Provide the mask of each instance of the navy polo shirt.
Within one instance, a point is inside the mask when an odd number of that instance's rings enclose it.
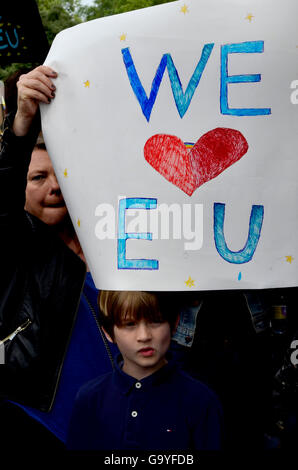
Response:
[[[70,424],[67,445],[69,449],[76,450],[172,450],[176,449],[185,450],[216,450],[221,448],[222,420],[222,411],[220,403],[215,395],[210,389],[200,382],[187,375],[172,363],[168,363],[153,374],[141,380],[136,379],[124,373],[118,363],[114,372],[101,376],[82,387],[77,396]]]

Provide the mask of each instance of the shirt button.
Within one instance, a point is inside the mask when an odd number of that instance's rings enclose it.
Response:
[[[141,385],[142,386],[140,382],[137,382],[135,385],[135,387],[139,389],[140,387],[141,389]]]
[[[132,411],[131,416],[133,417],[137,417],[138,414],[137,411]]]

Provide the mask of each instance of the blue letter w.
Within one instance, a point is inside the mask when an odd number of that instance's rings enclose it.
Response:
[[[167,65],[167,56],[165,55],[163,56],[153,81],[151,90],[150,97],[148,98],[142,84],[140,80],[133,61],[129,48],[124,48],[126,49],[122,49],[123,58],[131,86],[139,102],[144,115],[149,123],[152,110],[157,96],[164,73]]]
[[[173,94],[178,112],[181,118],[183,118],[189,107],[211,53],[214,46],[213,42],[204,46],[201,57],[184,93],[180,79],[172,58],[170,54],[164,54],[162,58],[153,81],[149,98],[148,98],[137,72],[130,52],[129,48],[122,49],[123,58],[131,86],[140,104],[142,111],[148,122],[149,122],[152,110],[156,100],[157,96],[166,67],[168,68],[168,72]]]

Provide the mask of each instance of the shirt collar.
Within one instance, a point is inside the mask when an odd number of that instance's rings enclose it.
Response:
[[[116,357],[115,368],[113,374],[113,381],[116,387],[120,389],[121,393],[128,394],[133,388],[137,382],[141,383],[143,387],[150,387],[161,383],[168,380],[170,375],[172,375],[176,367],[173,361],[169,359],[168,363],[152,374],[144,378],[139,380],[127,374],[122,370],[123,360],[120,354]]]

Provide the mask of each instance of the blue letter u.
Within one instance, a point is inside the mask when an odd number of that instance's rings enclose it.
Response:
[[[225,204],[215,203],[214,206],[214,238],[217,251],[222,258],[228,262],[236,264],[241,264],[249,262],[252,258],[256,249],[260,238],[264,215],[264,206],[260,205],[253,205],[252,207],[249,224],[248,239],[243,249],[236,252],[231,251],[227,246],[225,239],[224,232]]]

